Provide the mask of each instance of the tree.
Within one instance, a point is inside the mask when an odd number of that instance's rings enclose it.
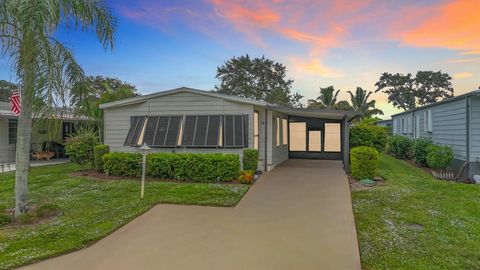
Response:
[[[90,124],[98,133],[100,141],[103,141],[103,111],[99,107],[100,104],[131,97],[139,95],[135,86],[115,78],[104,77],[100,76],[89,76],[85,81],[74,86],[72,90],[72,97],[71,102],[77,115],[86,116],[90,120]]]
[[[28,212],[27,203],[29,157],[32,121],[32,111],[35,100],[40,100],[49,107],[58,99],[66,100],[69,93],[63,86],[71,86],[84,80],[84,74],[82,69],[75,60],[71,51],[56,39],[56,30],[60,27],[70,30],[75,29],[94,32],[105,49],[113,47],[114,32],[116,27],[116,21],[112,14],[103,1],[77,0],[0,0],[0,42],[3,52],[10,58],[17,76],[21,94],[21,113],[18,122],[16,153],[15,206],[15,216]]]
[[[252,58],[248,55],[238,57],[234,57],[225,62],[223,66],[217,67],[217,73],[216,78],[221,82],[215,86],[216,91],[227,94],[264,101],[276,104],[290,106],[299,106],[300,99],[304,97],[297,93],[292,94],[291,89],[294,80],[286,78],[287,72],[286,67],[282,64],[266,58],[263,56],[260,58]]]
[[[9,99],[11,95],[14,90],[18,89],[17,85],[14,84],[10,82],[4,80],[0,80],[0,101],[7,102],[9,102],[10,99]]]
[[[353,108],[348,101],[344,100],[337,102],[334,107],[336,110],[340,110],[347,111],[353,110]]]
[[[405,75],[399,73],[393,74],[387,73],[383,73],[378,81],[375,85],[377,88],[376,92],[383,91],[388,97],[388,102],[401,109],[408,110],[415,108],[417,104],[419,106],[430,104],[442,99],[453,97],[453,89],[451,81],[452,78],[446,73],[427,71],[418,71],[415,77],[414,77],[409,73]]]
[[[368,101],[369,98],[372,93],[373,92],[365,90],[360,87],[357,87],[355,93],[355,94],[350,91],[348,91],[348,92],[350,96],[352,106],[354,110],[362,113],[362,118],[369,118],[373,116],[378,114],[383,115],[383,111],[379,109],[376,109],[375,106],[376,101],[372,100]]]
[[[320,88],[320,95],[314,100],[308,100],[308,108],[317,109],[335,109],[335,106],[337,102],[337,97],[339,93],[340,90],[335,90],[333,86],[328,86],[330,87]]]

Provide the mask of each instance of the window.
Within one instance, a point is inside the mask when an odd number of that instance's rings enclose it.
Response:
[[[309,133],[309,151],[321,151],[321,131],[319,130],[310,130]]]
[[[140,135],[143,135],[145,128],[145,124],[147,117],[145,116],[132,116],[131,119],[131,123],[130,128],[125,141],[124,144],[126,146],[137,146],[141,145],[142,142],[143,144],[143,137]],[[142,141],[139,140],[142,139]]]
[[[281,143],[280,138],[281,127],[280,126],[280,118],[278,117],[276,117],[276,146],[279,147]]]
[[[306,123],[304,122],[290,122],[289,125],[290,132],[289,143],[290,151],[306,151]]]
[[[209,115],[201,116],[189,115],[185,117],[185,129],[183,133],[183,141],[182,145],[189,147],[216,147],[221,145],[221,124],[222,116],[218,115]]]
[[[406,133],[405,124],[405,120],[403,117],[401,120],[401,133]]]
[[[287,123],[288,123],[287,119],[282,119],[282,137],[283,145],[287,145],[288,143],[288,132]]]
[[[341,128],[339,123],[325,123],[325,140],[324,151],[327,152],[341,152]]]
[[[248,147],[248,115],[227,115],[223,117],[223,143],[222,141],[224,147],[229,147],[233,148],[238,147],[238,148],[243,147]]]
[[[8,140],[9,144],[16,144],[17,140],[17,132],[18,120],[16,119],[10,119],[9,117],[8,122]]]
[[[178,145],[182,123],[182,116],[150,116],[147,123],[145,133],[144,140],[146,144],[152,147],[174,147]]]
[[[259,149],[259,112],[255,111],[254,110],[253,119],[253,140],[254,146],[253,144],[254,149]]]
[[[425,127],[424,128],[426,132],[433,132],[432,114],[432,111],[430,110],[428,110],[424,112],[424,123]]]

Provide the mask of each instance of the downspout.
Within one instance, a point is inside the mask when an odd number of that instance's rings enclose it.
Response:
[[[470,149],[470,142],[471,136],[470,127],[471,123],[470,119],[471,109],[471,98],[469,97],[467,97],[466,102],[466,161],[467,167],[466,165],[467,171],[467,179],[469,179],[470,175],[470,160],[471,156]]]
[[[265,172],[268,171],[268,153],[267,155],[268,149],[268,110],[269,109],[265,108],[264,125],[265,132],[264,133],[265,138],[264,141],[264,170]]]

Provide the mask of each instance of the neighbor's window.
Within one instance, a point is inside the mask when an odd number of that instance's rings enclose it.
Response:
[[[289,139],[289,147],[290,151],[306,151],[306,123],[304,122],[290,122],[289,125],[290,134]]]
[[[18,120],[16,119],[10,119],[9,117],[8,122],[8,138],[9,144],[16,144],[17,138],[17,132]]]
[[[287,119],[282,119],[282,128],[283,132],[282,133],[282,137],[283,145],[287,145],[288,143],[288,131],[287,126],[288,128],[287,123],[288,123]]]
[[[253,144],[254,149],[259,149],[259,113],[258,111],[254,111],[253,118],[253,140],[254,146]]]
[[[324,129],[325,134],[324,151],[327,152],[341,152],[341,130],[340,123],[325,123]]]
[[[279,147],[280,145],[280,134],[281,130],[280,123],[280,118],[278,117],[276,117],[276,146]]]

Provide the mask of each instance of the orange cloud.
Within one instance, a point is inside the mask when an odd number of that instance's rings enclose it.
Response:
[[[328,67],[324,65],[320,59],[314,59],[305,61],[301,59],[294,57],[290,57],[290,67],[293,71],[291,72],[301,74],[306,72],[312,74],[323,77],[334,78],[341,77],[341,75],[338,71]]]
[[[420,47],[439,47],[463,51],[466,54],[475,54],[480,53],[480,16],[477,14],[480,9],[480,1],[476,0],[455,0],[438,7],[438,11],[431,15],[425,20],[417,26],[408,31],[402,33],[402,40],[407,44]]]
[[[453,76],[453,78],[457,79],[461,79],[468,78],[473,76],[473,74],[468,72],[462,72],[458,73],[455,73]]]

